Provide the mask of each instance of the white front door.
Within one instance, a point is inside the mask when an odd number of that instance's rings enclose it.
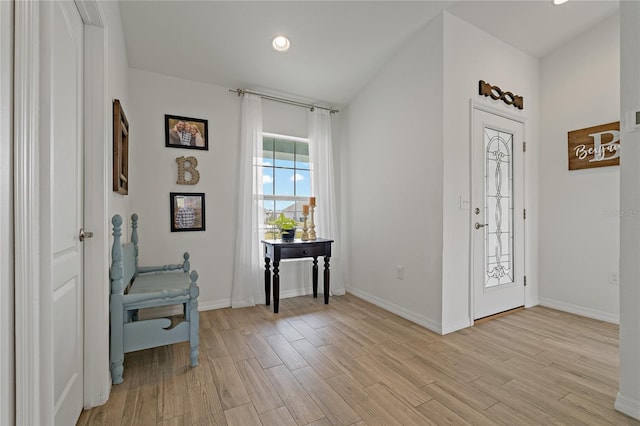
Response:
[[[524,233],[523,124],[515,121],[480,110],[473,109],[472,160],[472,202],[471,206],[473,319],[478,319],[524,305]]]
[[[41,1],[40,30],[40,83],[41,87],[40,110],[40,142],[41,204],[43,273],[51,286],[52,308],[53,369],[54,405],[55,425],[72,425],[77,421],[83,405],[83,244],[78,237],[83,221],[83,25],[74,1]]]

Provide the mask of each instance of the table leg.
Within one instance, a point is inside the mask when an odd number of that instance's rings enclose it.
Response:
[[[268,307],[270,304],[270,296],[271,278],[270,263],[270,259],[267,257],[265,257],[265,271],[264,275],[265,289],[265,303]]]
[[[273,297],[274,309],[274,313],[278,313],[279,309],[279,286],[280,288],[279,282],[280,278],[279,277],[279,261],[274,259],[273,264]]]
[[[317,256],[314,256],[313,259],[312,277],[313,291],[313,297],[317,299],[318,279],[318,263]]]
[[[325,257],[324,260],[324,303],[327,304],[329,303],[330,280],[329,258],[330,257]]]

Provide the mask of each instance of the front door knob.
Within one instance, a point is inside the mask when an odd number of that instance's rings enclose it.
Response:
[[[475,224],[475,229],[479,229],[483,227],[488,226],[488,224],[481,224],[477,222]]]

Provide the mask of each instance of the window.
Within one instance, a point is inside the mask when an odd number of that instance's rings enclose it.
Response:
[[[263,133],[263,158],[261,163],[262,171],[264,201],[265,238],[274,238],[278,237],[273,232],[273,227],[269,223],[282,213],[287,217],[293,218],[299,223],[303,222],[302,213],[302,206],[309,203],[309,198],[312,194],[311,185],[312,173],[309,158],[309,145],[306,139]]]

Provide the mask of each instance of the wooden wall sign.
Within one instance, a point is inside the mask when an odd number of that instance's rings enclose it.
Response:
[[[574,170],[619,165],[620,149],[620,121],[602,125],[568,132],[568,166],[569,170]]]
[[[508,105],[512,105],[516,108],[522,110],[523,108],[523,97],[515,95],[511,92],[504,92],[497,86],[493,86],[489,84],[482,80],[479,80],[479,94],[483,96],[488,96],[495,100],[501,100]]]

